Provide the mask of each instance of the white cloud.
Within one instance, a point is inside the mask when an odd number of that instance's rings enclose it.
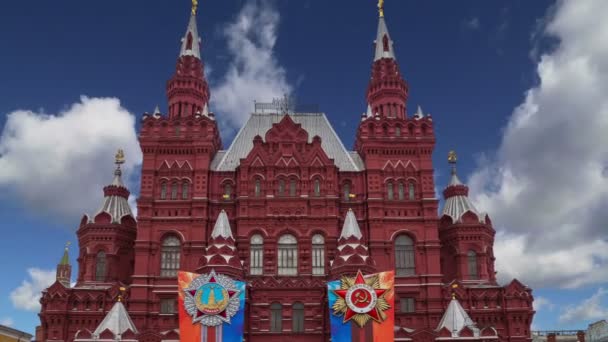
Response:
[[[14,325],[14,320],[12,318],[8,317],[5,317],[0,319],[0,325],[2,325],[10,327]]]
[[[547,310],[551,311],[555,308],[555,304],[550,300],[549,299],[544,297],[539,296],[535,298],[533,303],[534,309],[537,312],[544,309]]]
[[[23,280],[22,284],[10,293],[10,298],[15,308],[35,312],[40,311],[40,305],[39,301],[41,297],[41,291],[47,288],[55,282],[56,272],[52,270],[44,270],[36,268],[31,268],[27,270],[30,279]]]
[[[127,181],[135,166],[141,163],[141,153],[138,146],[134,116],[121,106],[119,100],[111,98],[92,98],[82,97],[80,101],[57,115],[21,110],[8,114],[6,124],[0,136],[0,188],[8,189],[28,204],[32,211],[68,220],[73,223],[84,213],[94,213],[101,204],[103,187],[111,182],[113,175],[113,156],[118,148],[124,148],[128,162],[122,167]]]
[[[474,17],[464,22],[464,26],[469,29],[474,30],[478,30],[480,27],[480,21],[478,17]]]
[[[483,160],[469,181],[471,196],[479,208],[489,213],[499,234],[496,239],[497,270],[502,281],[515,277],[535,287],[575,287],[606,282],[608,278],[608,243],[605,232],[608,219],[608,124],[608,25],[604,15],[608,10],[608,2],[603,0],[569,1],[561,0],[547,19],[544,34],[559,39],[560,45],[540,58],[537,68],[539,84],[528,91],[524,102],[515,109],[504,132],[501,145],[496,155]]]
[[[596,293],[589,298],[585,299],[583,302],[576,306],[568,306],[559,317],[559,321],[562,323],[587,322],[602,319],[606,319],[608,316],[608,308],[601,302],[608,293],[607,289],[599,288]]]
[[[282,96],[291,92],[291,88],[286,79],[286,71],[278,62],[274,53],[280,16],[276,8],[271,5],[269,1],[261,0],[248,0],[233,22],[229,23],[222,32],[228,43],[228,49],[232,59],[225,75],[218,84],[213,86],[212,93],[212,109],[222,114],[220,119],[225,119],[227,124],[233,128],[238,128],[245,122],[253,110],[254,100],[261,101],[270,101],[274,98]]]

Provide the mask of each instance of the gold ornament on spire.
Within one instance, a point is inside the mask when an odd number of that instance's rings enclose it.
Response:
[[[457,156],[456,152],[452,150],[448,154],[448,162],[451,164],[455,164],[457,161]]]
[[[198,0],[192,0],[192,14],[193,16],[197,14],[198,4]]]
[[[71,243],[72,242],[68,241],[65,246],[65,250],[68,251],[69,247],[71,244]]]
[[[120,293],[117,300],[118,302],[122,302],[126,288],[124,287],[120,287],[119,289]]]
[[[457,284],[453,284],[452,287],[452,299],[455,300],[456,298],[456,294],[455,290],[460,286]]]
[[[125,158],[124,151],[121,149],[119,149],[116,154],[115,157],[115,163],[118,165],[125,163]]]
[[[384,17],[384,0],[379,0],[378,3],[379,16],[382,18]]]

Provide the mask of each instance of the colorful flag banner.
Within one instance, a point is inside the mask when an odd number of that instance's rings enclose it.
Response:
[[[345,277],[339,280],[328,282],[328,293],[330,316],[331,338],[332,342],[365,342],[372,341],[377,342],[394,340],[394,271],[389,271],[365,276],[359,271],[355,278]]]
[[[206,342],[242,341],[244,332],[245,282],[236,281],[224,275],[217,274],[212,269],[211,273],[202,275],[186,272],[178,272],[179,294],[178,298],[180,335],[180,341],[187,342],[199,341]]]

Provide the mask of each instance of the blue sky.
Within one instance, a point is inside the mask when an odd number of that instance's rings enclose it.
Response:
[[[479,208],[488,211],[499,234],[496,241],[497,267],[502,280],[515,277],[532,286],[539,305],[534,324],[537,329],[584,329],[591,321],[608,318],[606,284],[608,277],[605,207],[608,203],[608,143],[603,133],[607,127],[608,56],[607,27],[599,15],[608,9],[602,0],[571,3],[560,1],[386,1],[386,16],[402,72],[410,86],[409,112],[419,105],[435,119],[437,140],[435,159],[437,190],[447,183],[447,152],[452,149],[459,151],[459,174],[471,184],[471,196]],[[122,146],[131,158],[125,169],[132,192],[137,193],[138,152],[134,133],[141,113],[166,105],[164,85],[172,73],[189,14],[189,1],[121,1],[87,2],[66,0],[58,2],[14,2],[3,4],[0,13],[0,94],[0,214],[3,229],[11,238],[0,241],[0,255],[4,260],[4,280],[0,285],[0,321],[32,333],[37,322],[35,298],[39,284],[49,280],[66,241],[75,242],[75,230],[83,212],[94,212],[101,200],[101,187],[111,180],[113,150]],[[253,100],[268,101],[288,91],[301,102],[319,104],[347,146],[351,148],[360,114],[366,109],[365,92],[369,77],[377,19],[374,1],[269,1],[201,1],[198,24],[203,38],[203,54],[212,91],[212,108],[222,124],[225,147],[252,107]],[[240,97],[231,96],[236,88]]]

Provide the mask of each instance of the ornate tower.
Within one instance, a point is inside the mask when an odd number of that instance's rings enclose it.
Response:
[[[148,332],[153,335],[160,330],[172,330],[177,326],[176,303],[176,292],[168,290],[175,286],[178,270],[195,272],[205,252],[205,247],[214,222],[208,217],[210,199],[209,192],[211,162],[221,146],[219,130],[213,114],[208,111],[209,91],[204,75],[200,48],[201,44],[196,23],[196,1],[192,1],[194,5],[182,44],[174,76],[168,81],[167,94],[169,102],[168,114],[162,114],[160,109],[143,115],[139,140],[143,158],[140,196],[138,200],[138,235],[135,247],[135,268],[129,303],[136,326],[159,327]]]
[[[116,155],[116,168],[112,183],[104,187],[104,200],[102,206],[93,217],[84,216],[81,221],[80,226],[77,232],[80,250],[78,259],[79,269],[77,285],[85,283],[113,283],[120,282],[124,284],[130,284],[134,259],[133,246],[137,232],[137,225],[128,203],[129,191],[123,183],[120,165],[124,163],[124,154],[120,149]]]
[[[57,266],[56,273],[56,281],[60,283],[66,287],[70,287],[71,277],[71,266],[69,260],[68,248],[70,243],[68,242],[66,245],[62,258],[60,262]]]
[[[172,118],[182,118],[191,117],[197,114],[207,114],[210,96],[208,84],[204,76],[204,64],[201,58],[201,40],[199,36],[196,21],[196,16],[197,4],[193,6],[192,12],[186,32],[182,39],[182,43],[174,75],[167,83],[167,95],[169,107],[169,116]]]
[[[398,65],[394,49],[393,42],[391,38],[385,20],[384,15],[383,0],[379,5],[379,19],[377,35],[376,39],[374,43],[375,51],[371,78],[367,92],[367,101],[372,115],[379,115],[383,117],[404,119],[407,115],[406,103],[408,96],[408,85],[404,80]]]
[[[488,215],[477,210],[468,198],[468,187],[461,182],[456,173],[456,167],[457,157],[455,151],[450,151],[448,159],[452,166],[450,183],[443,192],[445,200],[439,231],[442,247],[441,255],[442,267],[444,271],[444,282],[448,283],[455,280],[477,283],[483,283],[496,284],[496,278],[494,265],[495,260],[493,250],[495,231]]]

